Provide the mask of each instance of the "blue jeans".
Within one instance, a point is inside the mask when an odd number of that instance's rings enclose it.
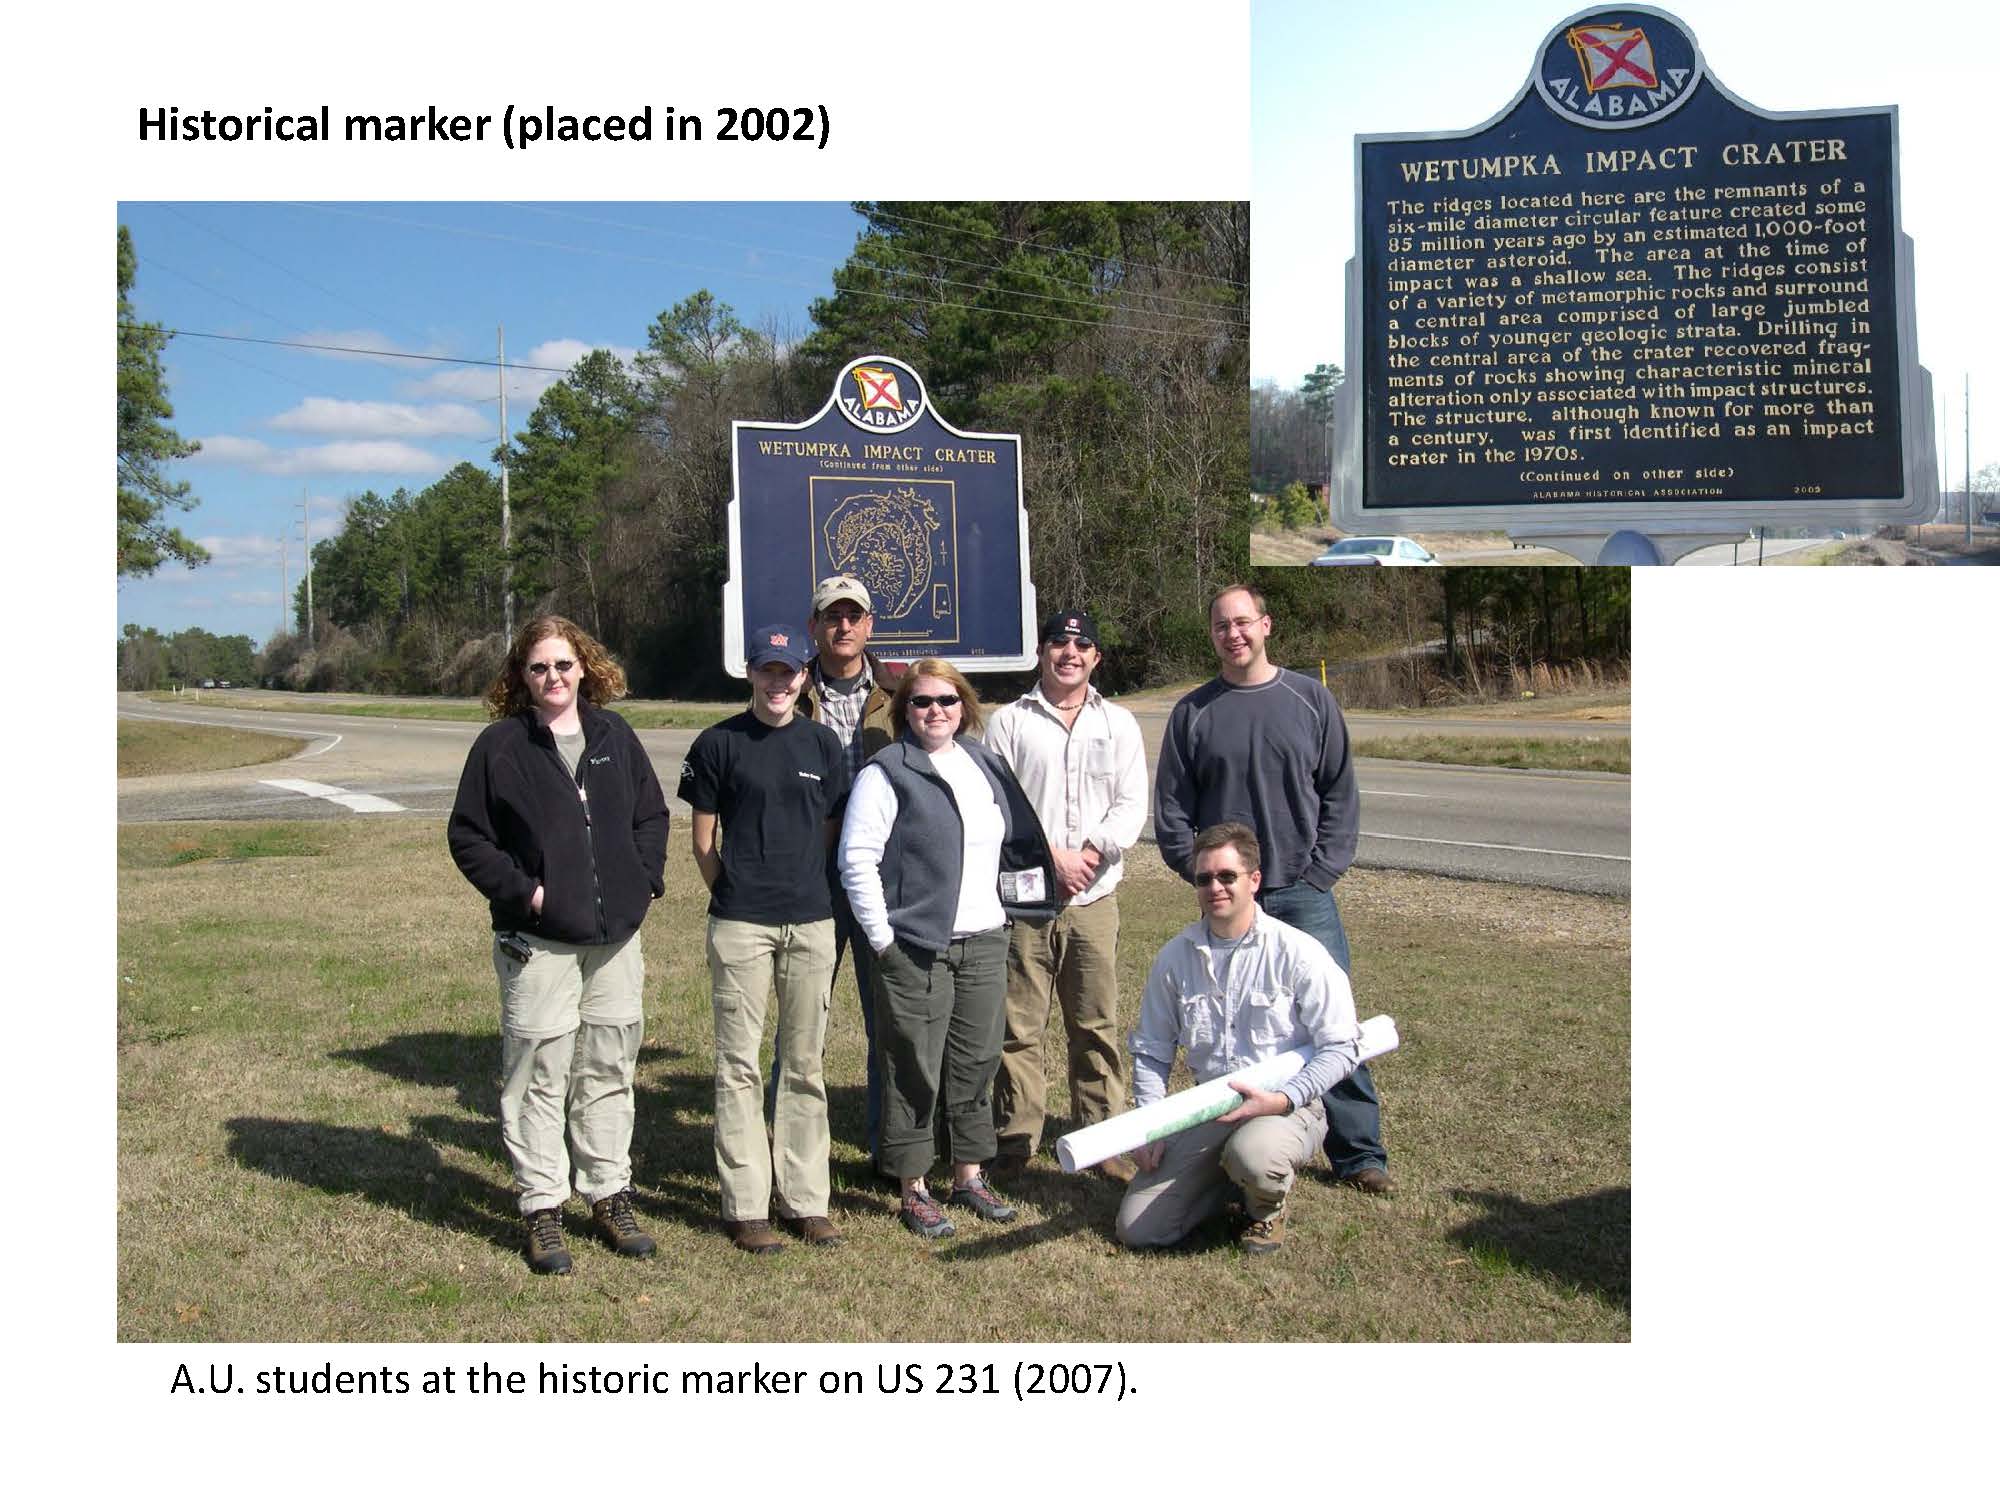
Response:
[[[1328,1124],[1324,1147],[1336,1177],[1346,1178],[1372,1167],[1386,1170],[1388,1158],[1381,1141],[1379,1101],[1365,1062],[1350,1076],[1336,1084],[1323,1098]],[[1267,914],[1307,932],[1321,942],[1345,973],[1350,970],[1348,943],[1332,893],[1304,882],[1259,894],[1258,903]]]
[[[850,950],[866,1040],[865,1138],[871,1165],[879,1167],[880,1138],[883,1103],[882,1072],[877,1049],[874,998],[876,955],[857,927],[844,890],[836,883],[833,887],[833,917],[835,925],[834,973],[837,977],[842,955]],[[765,1114],[767,1122],[775,1120],[776,1072],[766,1081]],[[782,1032],[774,1041],[774,1063],[781,1061]]]

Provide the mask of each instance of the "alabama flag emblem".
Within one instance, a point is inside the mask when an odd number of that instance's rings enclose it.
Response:
[[[1566,36],[1575,50],[1587,89],[1593,94],[1610,88],[1627,87],[1653,89],[1659,86],[1651,45],[1641,28],[1599,23],[1570,27]]]
[[[897,374],[890,369],[856,365],[851,372],[860,389],[860,400],[863,411],[884,410],[901,413],[904,406],[898,387]]]

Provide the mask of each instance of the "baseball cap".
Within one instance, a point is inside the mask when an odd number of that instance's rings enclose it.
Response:
[[[812,611],[816,614],[822,612],[834,602],[844,600],[853,601],[866,612],[872,613],[872,598],[866,585],[853,575],[841,574],[822,579],[816,586],[812,600]]]
[[[1052,614],[1043,622],[1038,642],[1045,644],[1053,638],[1070,635],[1086,638],[1097,644],[1102,642],[1093,617],[1088,612],[1074,611],[1065,611]]]
[[[777,624],[758,629],[750,637],[746,658],[748,667],[754,669],[765,662],[780,661],[795,669],[801,669],[806,665],[807,659],[803,649],[804,637],[789,625]]]

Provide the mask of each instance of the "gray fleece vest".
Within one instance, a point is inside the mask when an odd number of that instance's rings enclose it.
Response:
[[[898,940],[937,952],[949,947],[961,883],[963,860],[963,824],[950,788],[921,748],[905,737],[884,749],[871,761],[890,780],[899,808],[880,866],[889,922]],[[957,744],[986,775],[1006,823],[1001,856],[1001,871],[1041,871],[1040,902],[1014,902],[1002,891],[1003,907],[1010,918],[1053,916],[1060,908],[1052,861],[1037,815],[1005,765],[982,745],[962,738]]]

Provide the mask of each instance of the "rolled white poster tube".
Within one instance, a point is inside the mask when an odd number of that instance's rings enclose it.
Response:
[[[1289,1051],[1059,1137],[1056,1148],[1062,1170],[1073,1173],[1225,1114],[1242,1103],[1242,1096],[1228,1086],[1231,1080],[1246,1082],[1259,1089],[1273,1089],[1299,1073],[1309,1058],[1299,1051]],[[1364,1062],[1393,1050],[1401,1042],[1392,1017],[1379,1014],[1359,1024],[1360,1059]]]

